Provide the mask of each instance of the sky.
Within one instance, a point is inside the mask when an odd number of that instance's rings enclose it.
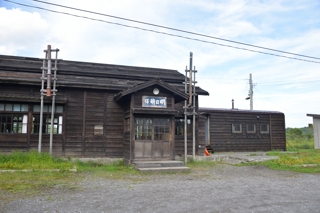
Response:
[[[219,38],[313,57],[309,58],[261,49],[211,38],[198,36],[121,20],[109,17],[82,12],[50,5],[30,0],[11,0],[20,3],[111,22],[123,24],[206,41],[202,42],[110,24],[23,6],[0,0],[0,54],[42,58],[48,44],[59,49],[59,59],[157,68],[174,69],[184,74],[189,62],[189,54],[193,52],[193,64],[197,71],[196,79],[197,85],[209,92],[211,96],[200,96],[200,107],[231,108],[233,98],[237,109],[250,109],[250,101],[244,99],[248,96],[249,84],[249,75],[252,74],[253,82],[253,110],[262,110],[279,111],[285,113],[286,127],[304,127],[313,122],[311,117],[307,117],[306,114],[320,114],[320,58],[320,43],[320,0],[278,0],[274,1],[244,0],[151,0],[123,0],[111,1],[55,0],[54,3],[76,8],[155,24]],[[237,49],[206,42],[210,42],[306,60],[314,62],[308,62]]]

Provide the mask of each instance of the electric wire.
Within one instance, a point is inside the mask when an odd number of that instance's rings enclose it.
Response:
[[[320,61],[314,61],[303,59],[292,57],[279,55],[265,52],[238,47],[214,42],[193,38],[188,37],[169,33],[161,32],[149,29],[147,29],[139,27],[127,25],[119,23],[107,21],[99,19],[84,16],[78,15],[73,14],[65,12],[57,11],[36,6],[33,6],[25,4],[15,2],[8,0],[3,0],[15,4],[27,7],[34,8],[51,12],[56,13],[72,16],[79,18],[82,18],[106,23],[125,27],[136,29],[144,31],[147,31],[155,33],[162,34],[174,37],[183,38],[188,40],[192,40],[204,43],[214,44],[217,45],[242,50],[258,53],[268,55],[279,57],[296,60],[313,63],[320,63]],[[314,58],[317,59],[319,58]]]
[[[298,56],[303,57],[311,58],[320,60],[320,58],[305,55],[288,52],[264,47],[236,41],[221,38],[207,35],[193,32],[164,26],[135,20],[116,16],[100,13],[81,9],[52,3],[38,0],[31,0],[33,1],[45,4],[47,4],[55,6],[79,11],[93,14],[98,15],[114,18],[137,23],[161,28],[185,33],[204,37],[211,38],[224,41],[243,45],[262,49],[267,50]],[[6,0],[4,1],[8,1],[12,2],[10,0]]]

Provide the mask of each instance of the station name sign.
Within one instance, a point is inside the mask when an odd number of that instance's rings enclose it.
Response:
[[[165,97],[149,96],[142,96],[142,107],[148,107],[163,108],[167,108],[167,98]]]

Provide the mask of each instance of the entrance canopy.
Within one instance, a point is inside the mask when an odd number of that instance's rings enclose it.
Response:
[[[139,84],[126,90],[120,92],[113,98],[117,101],[120,101],[129,95],[136,92],[149,87],[156,86],[157,86],[166,90],[173,94],[171,95],[174,96],[175,103],[177,103],[185,100],[188,99],[189,96],[183,92],[182,92],[169,84],[162,81],[161,79],[156,78],[154,79],[141,84]],[[160,92],[158,91],[154,91],[154,93]]]

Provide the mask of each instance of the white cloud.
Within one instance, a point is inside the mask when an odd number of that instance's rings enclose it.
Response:
[[[40,46],[48,33],[48,25],[46,21],[42,19],[39,13],[34,13],[23,11],[20,9],[15,9],[9,10],[5,8],[0,8],[0,45],[1,46],[0,51],[1,54],[11,54],[15,55],[20,51],[33,51],[34,48]]]

